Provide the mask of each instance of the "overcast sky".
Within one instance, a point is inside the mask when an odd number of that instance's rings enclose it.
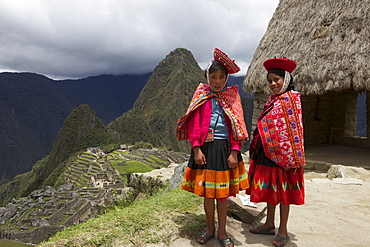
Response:
[[[139,74],[151,72],[165,56],[178,47],[189,49],[203,70],[212,58],[212,50],[217,47],[227,53],[243,70],[237,75],[244,76],[256,48],[280,0],[88,0],[0,0],[0,72],[7,71],[33,72],[45,75],[55,79],[78,78],[102,74]]]

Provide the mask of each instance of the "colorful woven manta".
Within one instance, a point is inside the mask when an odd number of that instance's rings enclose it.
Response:
[[[259,134],[260,134],[264,150],[267,157],[278,165],[286,169],[292,168],[303,167],[305,164],[304,141],[303,131],[302,112],[300,98],[300,94],[295,91],[289,91],[277,96],[271,96],[267,102],[264,109],[259,118],[257,125]]]
[[[243,111],[237,85],[229,87],[225,90],[221,92],[215,93],[211,93],[209,84],[200,83],[196,90],[190,103],[187,111],[185,115],[178,120],[176,127],[177,135],[177,139],[182,140],[188,139],[186,127],[186,121],[189,116],[193,111],[206,102],[209,98],[215,97],[215,98],[226,114],[230,118],[231,123],[233,138],[242,142],[243,143],[248,139],[248,135],[244,119]]]

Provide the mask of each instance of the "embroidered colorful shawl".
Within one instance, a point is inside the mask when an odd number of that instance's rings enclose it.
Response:
[[[285,169],[292,168],[303,167],[305,164],[304,141],[303,131],[302,112],[300,98],[300,94],[295,91],[288,91],[280,95],[270,97],[267,102],[264,109],[259,118],[257,125],[259,134],[261,138],[265,154],[267,157],[278,165]]]
[[[222,108],[231,121],[232,132],[234,140],[238,140],[242,142],[242,144],[248,139],[248,135],[246,127],[244,120],[244,116],[241,102],[240,97],[238,91],[238,85],[229,87],[224,91],[212,94],[210,91],[210,86],[207,84],[200,83],[196,90],[190,103],[187,111],[185,115],[179,119],[176,125],[177,139],[180,140],[184,140],[188,139],[186,127],[186,121],[190,114],[209,99],[214,97]]]

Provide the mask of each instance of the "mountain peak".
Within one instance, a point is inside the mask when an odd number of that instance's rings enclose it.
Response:
[[[71,154],[89,147],[100,146],[109,143],[113,143],[115,142],[112,136],[108,132],[101,120],[96,116],[94,111],[87,105],[83,104],[76,108],[67,118],[57,136],[51,151],[43,176],[44,181],[58,166],[64,162],[67,157]]]
[[[142,90],[131,111],[125,113],[110,125],[119,133],[121,140],[133,143],[140,141],[144,141],[149,142],[156,146],[169,147],[174,147],[175,151],[184,150],[183,144],[177,141],[175,135],[175,125],[179,117],[184,114],[195,90],[199,83],[205,81],[203,72],[194,58],[191,52],[184,48],[178,48],[169,53],[155,68],[147,83]]]

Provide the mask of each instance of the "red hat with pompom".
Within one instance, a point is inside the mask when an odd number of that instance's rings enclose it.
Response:
[[[278,58],[274,57],[276,58],[268,59],[265,61],[264,61],[263,65],[267,71],[278,68],[278,69],[282,69],[291,73],[293,72],[297,65],[295,61],[293,60],[287,59],[286,57],[282,57]]]
[[[240,70],[239,66],[235,63],[235,61],[230,59],[227,54],[226,54],[219,49],[217,48],[215,48],[213,52],[214,54],[214,60],[219,62],[225,67],[229,74],[233,74],[239,72]]]

